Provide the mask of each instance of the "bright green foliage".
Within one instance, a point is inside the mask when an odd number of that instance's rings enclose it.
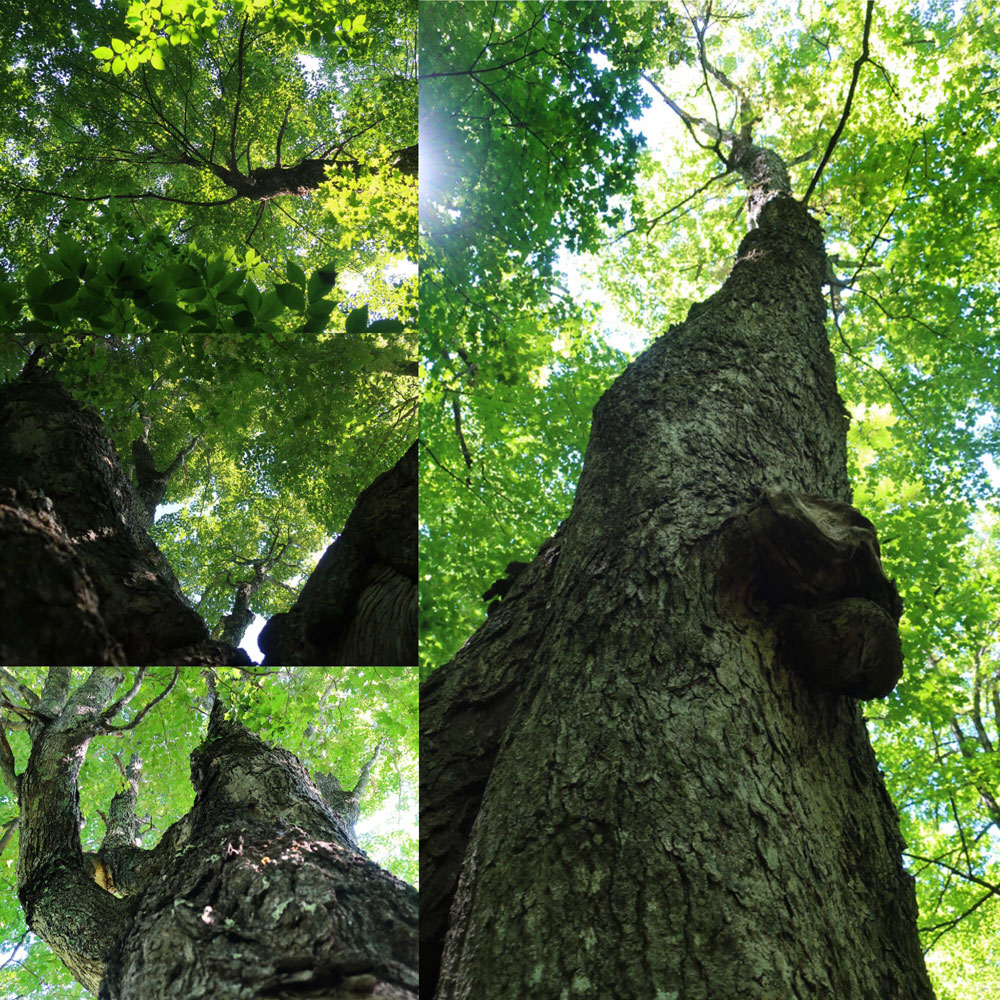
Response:
[[[156,69],[164,69],[164,50],[169,46],[218,38],[218,24],[229,11],[238,16],[251,18],[265,28],[277,30],[302,46],[340,46],[344,52],[365,32],[367,16],[363,13],[352,13],[353,2],[336,3],[329,0],[306,3],[287,0],[276,4],[269,0],[237,0],[229,5],[207,0],[133,0],[125,18],[126,27],[136,35],[127,41],[113,37],[109,46],[96,47],[92,53],[102,64],[101,69],[118,75],[126,69],[132,73],[142,64],[148,62]]]
[[[285,609],[324,545],[340,530],[359,492],[400,457],[416,435],[416,179],[393,165],[400,151],[416,143],[415,2],[376,3],[359,10],[351,3],[133,2],[126,17],[112,5],[59,8],[35,0],[0,12],[0,376],[13,379],[34,351],[76,397],[98,409],[128,471],[131,444],[150,422],[149,444],[159,470],[198,440],[171,482],[164,503],[182,507],[158,522],[153,534],[174,563],[186,593],[215,627],[247,562],[260,558],[276,539],[291,540],[281,566],[250,604],[262,616]],[[280,170],[324,161],[299,191],[254,200],[254,184],[269,183],[257,170]],[[110,50],[111,73],[99,73],[93,50]]]
[[[414,671],[396,668],[215,668],[217,690],[235,717],[252,731],[297,755],[311,773],[334,773],[343,788],[352,788],[380,740],[385,741],[362,802],[358,842],[374,861],[415,886],[417,875],[416,817],[417,799],[417,689]],[[148,817],[141,831],[143,848],[152,848],[170,825],[187,812],[193,801],[188,755],[204,738],[207,722],[206,684],[200,668],[181,668],[176,686],[134,729],[93,740],[79,776],[80,806],[85,822],[80,838],[84,850],[97,850],[104,835],[103,814],[122,784],[120,765],[136,752],[142,758],[144,778],[139,788],[138,814]],[[10,995],[88,997],[46,945],[28,934],[15,892],[5,892],[0,907],[0,921],[7,955],[21,941],[13,963],[8,963],[2,983]],[[175,668],[148,668],[140,691],[115,723],[124,726],[166,688]],[[27,736],[5,713],[4,726],[20,773],[25,768],[30,748]],[[8,885],[16,885],[17,837],[15,833],[0,857]],[[17,668],[17,679],[39,694],[48,668]],[[0,824],[6,825],[17,816],[17,802],[5,786],[0,795]],[[119,696],[130,689],[137,668],[128,668]],[[92,668],[73,668],[74,688]]]
[[[623,127],[642,105],[637,75],[657,37],[668,45],[676,35],[673,16],[653,4],[533,3],[465,3],[448,1],[421,8],[422,261],[420,311],[426,390],[421,409],[421,437],[426,447],[421,484],[422,564],[432,568],[422,583],[422,655],[428,664],[440,663],[458,646],[477,617],[478,596],[510,559],[525,556],[554,529],[572,494],[591,409],[615,360],[594,340],[586,311],[553,295],[552,262],[560,242],[583,251],[601,238],[602,222],[619,216],[613,198],[631,192],[633,164],[642,141]]]
[[[831,289],[831,339],[842,395],[850,414],[849,457],[855,504],[877,524],[886,566],[903,594],[904,680],[883,706],[870,706],[877,750],[899,809],[921,903],[921,926],[940,997],[987,997],[996,994],[995,924],[1000,918],[998,853],[1000,702],[994,701],[999,613],[997,489],[987,470],[1000,445],[996,274],[1000,271],[1000,176],[996,153],[1000,31],[984,2],[875,6],[870,63],[864,65],[848,123],[809,201],[824,228],[835,277],[850,287]],[[482,619],[480,595],[512,558],[528,559],[566,513],[579,471],[590,408],[624,363],[591,344],[597,336],[638,351],[720,286],[745,228],[744,190],[699,132],[696,139],[651,88],[651,111],[643,121],[627,98],[642,71],[690,115],[739,126],[741,110],[729,90],[697,68],[691,25],[655,32],[640,58],[628,66],[609,54],[610,94],[597,130],[606,141],[642,129],[646,145],[632,148],[597,196],[587,181],[602,175],[605,149],[594,165],[559,155],[543,173],[541,143],[511,123],[512,96],[533,71],[611,46],[553,38],[541,53],[534,39],[557,15],[528,30],[541,7],[525,3],[493,5],[434,4],[439,31],[425,35],[423,115],[461,154],[461,169],[444,163],[425,207],[423,334],[429,383],[421,430],[438,460],[421,481],[426,538],[422,592],[427,668],[443,662]],[[777,4],[715,3],[705,45],[710,61],[745,91],[754,118],[753,137],[786,159],[796,195],[803,196],[838,121],[861,42],[864,6],[788,2]],[[550,71],[533,88],[541,122],[555,129],[543,110],[561,101],[563,131],[584,120],[582,88]],[[567,298],[562,276],[548,270],[560,241],[580,252],[584,291]],[[646,13],[629,4],[559,4],[560,24],[587,17],[630,18]],[[503,90],[471,71],[512,38]],[[615,309],[595,318],[594,299]]]

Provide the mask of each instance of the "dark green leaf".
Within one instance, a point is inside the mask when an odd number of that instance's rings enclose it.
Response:
[[[386,319],[382,320],[378,320],[370,324],[367,331],[378,333],[400,333],[404,332],[405,328],[404,324],[396,319]]]
[[[368,328],[368,305],[351,311],[348,315],[346,319],[345,329],[347,333],[364,333]]]
[[[48,286],[39,297],[40,301],[50,304],[53,304],[65,301],[72,297],[79,287],[80,283],[77,278],[64,278]]]
[[[292,284],[284,283],[276,285],[275,291],[280,300],[289,308],[299,311],[303,311],[305,302],[303,293],[301,289]]]

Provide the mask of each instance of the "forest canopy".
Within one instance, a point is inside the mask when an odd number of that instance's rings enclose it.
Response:
[[[331,774],[345,790],[353,788],[377,747],[382,745],[363,794],[357,832],[359,845],[373,861],[405,881],[417,885],[416,828],[417,717],[415,671],[395,668],[330,668],[214,669],[156,667],[127,669],[116,694],[123,698],[138,681],[139,688],[113,722],[117,731],[97,737],[89,746],[78,780],[83,825],[79,837],[84,851],[98,851],[107,831],[109,804],[125,784],[125,769],[134,754],[142,761],[138,798],[142,849],[153,849],[170,825],[190,810],[193,798],[190,753],[205,739],[209,708],[209,676],[230,717],[263,739],[295,754],[313,777]],[[11,891],[5,892],[0,917],[4,931],[4,988],[12,996],[90,996],[71,977],[54,953],[26,927],[17,896],[18,808],[15,795],[6,787],[0,801],[3,876]],[[32,695],[43,691],[50,669],[70,672],[68,690],[75,692],[86,680],[92,668],[20,668],[0,671],[5,704],[2,723],[18,775],[25,770],[31,746],[27,729]]]
[[[792,1],[764,7],[745,4],[438,3],[429,6],[421,59],[421,124],[439,151],[422,191],[423,349],[432,379],[422,407],[421,434],[429,460],[421,488],[423,528],[422,637],[425,672],[446,661],[484,618],[490,585],[511,562],[530,560],[568,512],[585,450],[592,406],[625,364],[720,286],[748,223],[743,186],[711,132],[747,130],[788,164],[792,189],[823,226],[831,268],[826,287],[830,344],[850,425],[848,447],[854,505],[878,526],[883,559],[905,602],[901,627],[906,674],[890,698],[867,708],[869,728],[901,817],[909,868],[917,878],[923,940],[939,997],[992,996],[997,988],[992,944],[1000,914],[996,844],[999,711],[997,679],[997,350],[996,282],[1000,209],[996,151],[1000,34],[987,6],[977,2],[875,6],[867,33],[865,7]]]
[[[11,380],[32,364],[56,376],[78,401],[96,408],[135,484],[151,471],[167,478],[153,534],[203,618],[217,630],[239,584],[255,580],[252,611],[267,616],[287,608],[325,545],[341,529],[360,491],[397,461],[415,437],[416,193],[416,2],[322,3],[107,1],[102,4],[27,2],[0,11],[0,379]]]

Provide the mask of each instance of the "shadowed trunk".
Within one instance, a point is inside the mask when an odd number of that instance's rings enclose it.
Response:
[[[173,572],[145,529],[148,513],[121,468],[116,451],[93,410],[81,408],[56,380],[34,367],[22,379],[0,387],[0,532],[4,557],[0,571],[0,659],[7,664],[231,664],[249,662],[243,653],[209,639],[208,629],[183,596]]]
[[[254,167],[247,173],[214,163],[209,166],[215,175],[240,196],[255,201],[265,201],[275,197],[286,196],[304,197],[320,186],[326,178],[328,167],[332,178],[345,172],[357,178],[363,168],[355,161],[349,160],[342,162],[320,158],[305,158],[291,166]],[[418,171],[418,147],[415,145],[392,152],[387,165],[394,170],[416,179]],[[191,161],[193,165],[198,165],[196,161]]]
[[[417,446],[415,442],[393,468],[377,478],[359,497],[342,533],[324,554],[289,613],[272,616],[257,640],[265,656],[265,665],[414,665],[417,652]]]

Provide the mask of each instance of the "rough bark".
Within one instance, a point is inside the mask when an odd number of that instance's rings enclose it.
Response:
[[[84,865],[79,842],[76,779],[90,739],[102,731],[115,712],[108,710],[121,674],[99,669],[76,692],[69,691],[69,672],[55,667],[32,730],[33,753],[19,782],[21,810],[18,892],[29,926],[49,944],[81,983],[105,1000],[186,1000],[203,995],[225,1000],[253,996],[278,998],[321,997],[339,1000],[366,994],[404,1000],[416,996],[416,891],[368,861],[353,837],[353,811],[323,797],[297,758],[225,720],[220,702],[212,711],[206,741],[191,755],[195,803],[151,851],[136,846],[139,761],[129,762],[126,787],[110,804],[108,832],[98,857],[120,899],[99,887]]]
[[[697,1000],[727,996],[927,1000],[932,996],[919,946],[913,880],[903,871],[897,818],[882,781],[855,694],[885,694],[898,676],[898,596],[880,568],[873,527],[851,508],[846,469],[846,415],[837,393],[821,292],[826,268],[821,229],[756,159],[749,232],[726,284],[631,364],[599,401],[572,513],[464,648],[423,686],[421,700],[422,996],[439,998],[650,997]],[[853,652],[814,658],[845,635]],[[795,617],[805,618],[809,636],[800,642]]]
[[[414,665],[417,651],[416,595],[417,587],[417,446],[415,442],[393,468],[377,478],[360,496],[339,538],[327,549],[289,612],[271,617],[257,641],[265,656],[265,665]]]
[[[205,624],[185,600],[173,572],[145,530],[143,508],[95,412],[80,407],[56,380],[34,367],[21,380],[0,387],[0,525],[5,555],[0,572],[0,658],[7,664],[149,663],[204,664],[248,663],[245,654],[211,641]]]

